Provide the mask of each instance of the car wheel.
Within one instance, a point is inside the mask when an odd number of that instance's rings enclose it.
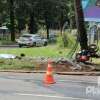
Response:
[[[46,43],[45,41],[44,46],[47,46],[47,42]]]
[[[22,46],[20,43],[19,45],[20,49]]]
[[[36,46],[36,42],[35,43],[34,41],[33,46]]]

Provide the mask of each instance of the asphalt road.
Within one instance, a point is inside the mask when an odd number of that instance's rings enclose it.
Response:
[[[0,100],[100,100],[100,96],[99,92],[97,93],[98,92],[94,90],[94,92],[92,89],[92,92],[88,91],[89,93],[87,94],[86,95],[86,91],[88,87],[93,87],[97,89],[96,87],[98,87],[97,81],[98,77],[96,76],[72,76],[54,75],[54,76],[56,83],[51,85],[46,85],[43,83],[44,75],[45,74],[40,74],[26,73],[28,74],[22,73],[0,73]]]
[[[13,44],[15,45],[0,45],[0,48],[14,48],[19,47],[18,44]]]

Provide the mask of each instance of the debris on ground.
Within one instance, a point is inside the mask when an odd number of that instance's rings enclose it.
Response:
[[[0,58],[10,59],[11,57],[12,59],[16,58],[16,56],[12,54],[0,54]]]

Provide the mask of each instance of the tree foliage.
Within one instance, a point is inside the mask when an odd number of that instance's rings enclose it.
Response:
[[[47,31],[47,38],[49,38],[49,29],[58,29],[58,28],[62,31],[63,24],[67,21],[70,23],[71,23],[71,20],[74,15],[73,7],[72,9],[70,8],[74,6],[73,5],[73,3],[68,1],[69,0],[0,0],[0,24],[2,25],[6,22],[9,27],[10,25],[12,36],[12,40],[14,40],[14,36],[13,36],[15,32],[16,31],[20,33],[22,29],[23,30],[28,24],[30,34],[33,34],[37,32],[39,28],[39,26],[45,26]],[[10,5],[11,1],[14,4]],[[74,21],[75,23],[75,20],[72,20],[72,22]]]

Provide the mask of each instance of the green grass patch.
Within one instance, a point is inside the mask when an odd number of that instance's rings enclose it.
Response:
[[[92,62],[93,63],[97,65],[95,66],[96,68],[96,70],[100,71],[100,58],[96,59],[93,59]]]
[[[33,60],[17,59],[0,59],[0,70],[6,70],[4,69],[9,70],[7,69],[14,70],[23,70],[21,69],[26,70],[34,70],[35,66],[33,63]]]
[[[34,57],[57,57],[64,56],[65,57],[69,51],[70,50],[66,48],[64,49],[56,47],[58,46],[51,45],[53,46],[41,47],[27,48],[23,48],[9,49],[2,49],[0,50],[0,54],[5,54],[3,53],[10,54],[14,54],[18,56],[20,56],[21,53],[23,53],[27,56]]]
[[[49,58],[49,57],[52,58],[66,57],[68,52],[69,52],[69,49],[65,48],[64,49],[60,48],[56,47],[58,46],[52,45],[48,45],[50,46],[42,47],[26,48],[22,48],[6,49],[2,49],[0,50],[0,54],[13,54],[17,56],[20,56],[21,53],[23,53],[27,56],[22,59],[0,59],[0,70],[6,70],[4,69],[9,70],[32,70],[40,68],[40,67],[39,63],[34,62],[34,59],[32,58],[31,60],[30,57],[42,57]],[[26,59],[27,58],[29,59]]]

